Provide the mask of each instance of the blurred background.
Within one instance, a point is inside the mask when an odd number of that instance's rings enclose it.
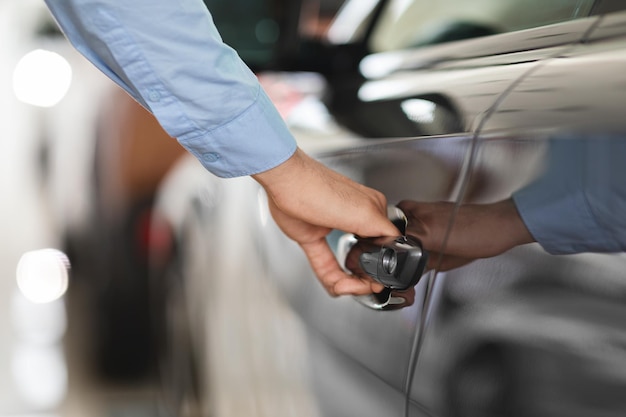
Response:
[[[444,273],[429,271],[410,300],[386,291],[370,300],[332,299],[317,284],[301,251],[272,224],[262,191],[248,178],[230,180],[228,187],[209,174],[160,128],[156,120],[84,59],[65,40],[41,0],[0,0],[0,99],[2,127],[0,167],[0,417],[192,416],[393,415],[453,415],[510,415],[498,406],[517,407],[517,396],[527,402],[528,415],[623,415],[625,382],[623,312],[625,294],[623,256],[550,257],[536,245]],[[335,169],[385,193],[390,201],[491,202],[506,197],[536,177],[546,153],[544,136],[524,128],[623,128],[624,2],[605,0],[561,0],[547,3],[492,0],[432,2],[409,0],[205,0],[226,43],[232,45],[255,73],[305,151],[344,150],[326,160]],[[495,335],[508,343],[474,350],[476,341],[489,341]],[[502,328],[482,316],[517,318]],[[325,399],[318,403],[334,411],[319,414],[310,395]],[[475,136],[491,129],[500,136]],[[503,272],[519,275],[502,281]],[[579,406],[587,401],[594,414]],[[482,405],[496,405],[486,414]]]
[[[2,0],[0,4],[0,97],[4,130],[0,155],[0,229],[4,238],[0,253],[0,415],[40,416],[90,416],[110,414],[101,405],[107,389],[117,389],[96,374],[89,351],[89,325],[90,309],[80,305],[81,298],[70,295],[81,279],[80,265],[74,265],[68,294],[48,303],[33,303],[17,288],[16,271],[19,259],[26,252],[46,248],[67,249],[68,236],[91,220],[94,199],[92,193],[97,117],[103,108],[107,95],[115,94],[117,89],[71,48],[55,27],[41,0]],[[143,391],[142,383],[133,384],[132,406]],[[61,296],[64,288],[50,288],[50,298]]]
[[[163,132],[153,118],[79,55],[62,36],[41,0],[0,0],[0,102],[4,132],[0,141],[0,229],[4,240],[0,252],[0,416],[49,416],[158,415],[156,371],[157,356],[150,317],[148,246],[167,245],[167,230],[150,230],[152,205],[160,182],[184,150]],[[300,22],[300,2],[277,2],[278,20],[265,19],[267,2],[239,2],[210,4],[223,37],[238,44],[238,50],[254,71],[261,71],[277,50],[294,46],[277,43],[279,31],[298,30],[314,37],[322,33],[341,1],[311,2],[303,9],[315,18]],[[61,249],[71,260],[68,286],[53,259],[50,270],[36,270],[34,280],[19,287],[15,269],[24,253],[42,254],[45,248]],[[303,98],[302,92],[268,75],[263,80],[284,116]],[[247,9],[246,19],[220,21],[220,16],[230,16],[237,7]],[[318,92],[320,80],[303,78],[304,90]]]

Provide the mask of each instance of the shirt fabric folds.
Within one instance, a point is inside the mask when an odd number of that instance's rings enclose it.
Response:
[[[219,177],[232,177],[256,174],[277,166],[286,160],[295,152],[296,143],[284,122],[253,74],[233,49],[224,44],[204,3],[199,0],[45,0],[48,6],[67,38],[88,59],[154,115],[168,134],[175,138],[210,171]]]

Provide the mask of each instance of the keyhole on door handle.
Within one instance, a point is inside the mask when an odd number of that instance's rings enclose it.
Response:
[[[424,273],[428,256],[418,239],[404,235],[406,229],[407,219],[401,210],[393,206],[388,208],[388,215],[391,221],[396,225],[403,236],[397,237],[360,238],[350,234],[346,234],[339,238],[337,256],[339,261],[349,273],[359,276],[367,276],[386,286],[381,293],[356,298],[358,301],[373,309],[380,310],[395,309],[410,305],[413,301],[414,292],[413,288]]]

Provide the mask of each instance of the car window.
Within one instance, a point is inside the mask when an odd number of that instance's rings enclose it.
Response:
[[[626,10],[626,3],[622,0],[596,0],[595,4],[591,12],[593,14],[603,14],[617,12]]]
[[[374,52],[380,52],[488,35],[514,31],[561,22],[590,15],[594,0],[528,0],[524,1],[514,0],[439,0],[435,2],[428,0],[391,0],[383,12],[372,36],[370,47]]]
[[[215,23],[224,41],[236,50],[247,64],[253,67],[264,64],[270,60],[272,56],[274,45],[277,41],[280,34],[279,22],[269,2],[265,1],[237,0],[230,0],[226,2],[214,0],[203,0],[211,12]]]

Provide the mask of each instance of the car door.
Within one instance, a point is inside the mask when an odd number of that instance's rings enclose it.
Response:
[[[198,212],[179,235],[195,234],[197,239],[184,239],[179,252],[194,261],[184,262],[185,298],[194,302],[180,303],[182,315],[191,317],[189,342],[198,348],[200,359],[190,361],[188,379],[193,381],[196,373],[203,373],[208,381],[198,394],[221,415],[250,415],[254,412],[271,414],[268,404],[291,410],[300,407],[298,415],[316,415],[311,409],[328,416],[357,416],[404,415],[423,325],[429,317],[424,315],[437,283],[432,272],[425,276],[411,293],[402,295],[410,306],[389,311],[376,311],[362,304],[368,300],[349,298],[331,299],[316,281],[300,249],[285,237],[272,222],[258,186],[249,179],[220,181],[201,179],[205,189],[193,200],[191,211]],[[478,185],[468,181],[478,127],[506,90],[545,59],[560,53],[565,46],[578,41],[596,20],[582,19],[564,24],[448,43],[422,37],[416,50],[403,50],[415,42],[372,48],[382,53],[367,58],[362,65],[363,74],[347,74],[327,80],[331,85],[330,111],[351,132],[339,131],[325,146],[319,138],[299,139],[299,145],[336,170],[364,184],[383,191],[392,205],[403,199],[426,201],[455,201]],[[302,347],[298,328],[275,325],[266,306],[276,304],[283,311],[272,290],[278,286],[305,329],[305,347],[314,394],[314,406],[297,395],[287,399],[285,382],[299,394],[301,385],[290,375],[275,382],[265,370],[283,371],[294,363],[286,358],[295,346]],[[408,2],[388,1],[380,17],[397,16],[398,6]],[[390,18],[386,27],[413,26],[412,18],[400,23]],[[577,15],[579,2],[575,1],[565,17]],[[338,231],[330,237],[330,244],[338,250]],[[182,338],[173,337],[175,348],[185,347]],[[172,189],[184,188],[189,181],[176,182]],[[172,360],[175,372],[186,365]],[[272,399],[261,401],[255,389]],[[382,36],[386,31],[374,28],[374,36]],[[454,2],[448,2],[448,10],[454,10]],[[446,25],[444,40],[451,34]]]
[[[366,124],[368,134],[381,137],[386,130],[395,139],[377,139],[318,154],[321,161],[336,170],[368,186],[381,190],[392,204],[407,199],[426,201],[456,201],[464,190],[474,142],[474,130],[499,97],[524,74],[532,70],[541,60],[559,53],[565,46],[578,41],[594,21],[590,18],[538,29],[427,47],[409,52],[390,52],[366,58],[364,65],[384,71],[378,73],[380,79],[366,81],[351,98],[347,89],[332,111],[341,113],[342,121],[358,131]],[[369,309],[353,298],[331,299],[316,281],[299,249],[282,237],[270,221],[260,227],[264,243],[267,270],[263,273],[276,282],[306,325],[312,377],[323,415],[403,415],[406,405],[406,393],[410,388],[410,372],[424,319],[425,304],[433,282],[433,275],[425,276],[416,287],[413,304],[403,309],[382,312]],[[331,236],[330,242],[337,249],[336,236]]]
[[[496,257],[478,260],[457,269],[438,273],[433,281],[433,294],[426,309],[428,318],[412,380],[409,415],[484,416],[612,416],[623,415],[626,405],[622,394],[626,386],[624,323],[624,295],[626,291],[626,259],[623,254],[550,255],[537,243],[514,248]],[[503,200],[536,184],[551,182],[545,197],[545,210],[558,198],[568,199],[578,190],[565,179],[606,174],[605,180],[620,164],[626,128],[622,110],[626,102],[625,78],[623,70],[626,53],[626,14],[622,12],[603,15],[579,44],[565,48],[556,56],[539,64],[501,98],[479,131],[467,185],[458,202],[484,204]],[[615,3],[605,2],[597,10],[614,10]],[[601,192],[617,180],[599,181]],[[560,232],[566,235],[569,229],[566,225]]]

